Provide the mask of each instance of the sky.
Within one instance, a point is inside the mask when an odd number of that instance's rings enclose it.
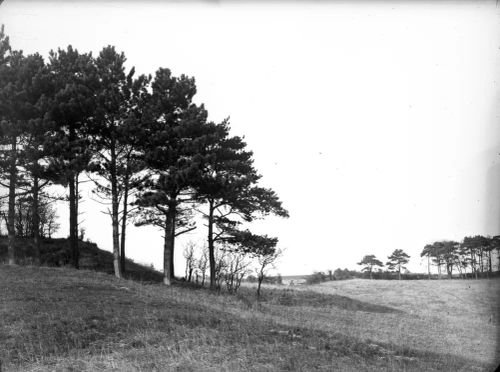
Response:
[[[460,240],[466,235],[500,235],[500,89],[500,8],[492,1],[464,2],[302,2],[224,1],[158,2],[5,1],[0,6],[0,19],[14,48],[47,56],[50,49],[72,45],[80,51],[97,53],[109,43],[127,55],[129,67],[135,66],[138,73],[153,74],[160,67],[169,67],[175,75],[195,76],[198,90],[196,102],[205,104],[211,120],[220,121],[230,116],[232,134],[244,136],[262,176],[261,185],[275,189],[291,216],[287,219],[270,217],[250,225],[253,231],[279,237],[279,246],[286,250],[276,269],[285,276],[339,268],[360,269],[356,264],[364,255],[373,254],[385,262],[394,249],[404,249],[411,257],[408,269],[413,272],[425,272],[427,268],[419,255],[425,245],[441,239]],[[156,228],[129,226],[127,252],[133,260],[162,268],[162,234]],[[111,251],[111,220],[97,203],[87,200],[81,205],[87,238]],[[189,239],[201,246],[207,234],[203,225],[176,244],[176,275],[183,275],[182,248]],[[61,236],[67,236],[67,205],[60,205]],[[90,192],[88,184],[81,195],[88,200]]]

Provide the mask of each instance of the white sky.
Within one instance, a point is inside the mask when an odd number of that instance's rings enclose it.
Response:
[[[154,73],[158,67],[168,67],[176,74],[195,76],[198,88],[197,101],[205,103],[212,120],[219,121],[230,115],[234,135],[244,135],[250,149],[254,151],[256,168],[263,174],[262,184],[276,190],[292,217],[285,220],[271,218],[253,225],[255,231],[279,237],[286,252],[278,267],[282,275],[303,274],[340,267],[357,268],[356,263],[366,254],[374,254],[383,261],[398,247],[411,254],[410,271],[426,271],[419,255],[424,245],[439,239],[458,239],[471,234],[500,235],[500,105],[500,10],[494,2],[389,3],[291,2],[192,2],[188,5],[156,2],[26,2],[7,0],[0,6],[0,18],[14,48],[47,55],[49,50],[71,44],[81,50],[96,53],[108,43],[125,52],[129,66],[135,66],[139,73]],[[162,234],[154,228],[129,228],[128,253],[135,261],[162,266]],[[111,249],[110,218],[98,212],[101,206],[87,200],[82,206],[88,237],[106,249]],[[182,241],[177,247],[177,275],[182,275]],[[202,243],[206,233],[202,225],[197,233],[187,238]],[[67,234],[66,208],[60,210],[63,236]]]

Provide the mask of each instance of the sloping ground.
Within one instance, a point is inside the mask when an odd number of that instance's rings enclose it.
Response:
[[[370,320],[368,314],[350,322],[346,320],[336,323],[336,329],[350,332],[354,335],[362,334],[382,342],[390,340],[397,343],[406,345],[412,349],[452,354],[481,362],[500,365],[500,278],[474,280],[472,279],[403,281],[381,280],[367,280],[357,279],[341,281],[334,281],[306,287],[308,291],[313,291],[323,296],[348,296],[353,300],[361,300],[376,305],[395,308],[402,311],[396,318],[387,313]],[[313,322],[317,317],[313,310],[309,318]]]
[[[355,316],[381,316],[386,314],[395,318],[401,316],[401,310],[344,296],[316,295],[312,292],[275,290],[266,292],[262,303],[255,302],[253,291],[246,289],[237,296],[212,293],[207,290],[176,286],[167,288],[159,284],[146,284],[118,279],[100,272],[59,268],[12,267],[0,265],[0,358],[5,370],[42,371],[100,371],[107,370],[122,371],[159,370],[198,371],[330,371],[334,370],[349,371],[458,371],[491,370],[491,365],[449,354],[417,351],[404,345],[367,339],[324,325],[340,320],[330,316],[317,326],[305,324],[302,320],[314,309],[325,312],[347,311]]]
[[[100,271],[107,273],[113,273],[113,257],[111,252],[106,251],[99,249],[95,243],[79,241],[80,255],[80,268],[84,269]],[[63,238],[55,239],[46,238],[42,239],[41,250],[41,263],[43,266],[58,267],[62,267],[69,266],[71,257],[68,240]],[[124,276],[127,278],[145,282],[160,282],[162,279],[162,274],[153,269],[136,263],[130,260],[126,260],[126,272]],[[16,257],[19,264],[25,265],[33,263],[33,254],[32,239],[24,238],[18,238],[16,242]],[[0,263],[7,263],[7,237],[0,235]]]

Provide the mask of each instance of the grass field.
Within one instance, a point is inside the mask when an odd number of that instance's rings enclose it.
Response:
[[[496,295],[500,287],[499,280],[463,281],[413,281],[409,282],[356,280],[332,282],[310,287],[280,288],[265,288],[262,301],[256,302],[253,288],[243,288],[238,296],[213,293],[205,289],[178,285],[171,288],[118,279],[104,273],[57,268],[11,267],[0,265],[0,357],[4,371],[201,371],[388,371],[492,371],[500,359],[498,348],[499,312]]]

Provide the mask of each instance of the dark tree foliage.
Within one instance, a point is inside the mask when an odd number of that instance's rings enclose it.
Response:
[[[401,270],[407,268],[403,265],[406,265],[409,261],[410,256],[407,254],[401,249],[397,249],[389,256],[388,257],[389,261],[385,264],[387,265],[389,270],[396,270],[398,273],[398,277],[400,281],[401,279]]]
[[[179,210],[184,204],[193,202],[193,186],[197,184],[205,162],[207,139],[214,127],[207,124],[207,113],[203,106],[197,106],[192,101],[196,88],[194,79],[182,75],[178,78],[171,75],[170,70],[161,68],[157,71],[152,84],[152,93],[147,106],[147,116],[143,118],[142,145],[142,159],[147,168],[144,173],[136,202],[145,217],[139,224],[148,223],[153,220],[163,222],[164,238],[164,283],[169,286],[174,276],[174,246],[177,224],[182,221],[179,217]],[[151,217],[152,210],[160,219]]]
[[[250,222],[255,219],[266,215],[273,214],[283,217],[288,217],[288,213],[282,206],[281,202],[273,190],[260,187],[256,184],[261,177],[256,171],[253,165],[252,153],[246,149],[246,143],[238,136],[229,136],[229,122],[226,120],[216,126],[213,136],[209,137],[211,141],[208,145],[208,161],[196,187],[197,199],[206,202],[207,206],[206,212],[202,212],[207,221],[208,233],[208,245],[211,285],[211,289],[215,287],[215,243],[220,242],[229,242],[233,244],[244,236],[246,232],[240,232],[238,228],[242,222]]]
[[[49,68],[54,89],[54,93],[48,114],[55,126],[51,136],[49,160],[54,182],[69,188],[70,248],[72,255],[72,263],[75,268],[79,268],[78,227],[78,176],[88,169],[93,152],[91,137],[93,133],[92,129],[95,122],[96,104],[96,92],[99,87],[99,79],[96,66],[90,53],[80,53],[69,45],[66,50],[50,51]]]
[[[25,56],[20,51],[12,51],[8,57],[2,57],[3,64],[0,69],[0,178],[7,181],[1,184],[9,188],[9,196],[7,226],[9,238],[9,264],[14,263],[15,215],[16,194],[19,194],[19,189],[23,189],[24,194],[31,192],[34,199],[32,216],[38,219],[38,193],[43,186],[39,182],[43,168],[39,163],[43,156],[43,152],[47,123],[44,119],[46,106],[46,95],[51,93],[47,82],[47,73],[44,62],[41,56],[37,54]],[[36,228],[34,233],[35,253],[35,263],[39,265],[39,233]],[[3,28],[0,35],[3,52],[7,50],[4,44],[8,41],[2,36]],[[36,220],[33,226],[39,226]]]
[[[90,169],[100,177],[94,179],[97,193],[101,199],[110,202],[112,210],[108,209],[112,223],[113,260],[115,276],[120,277],[125,269],[125,233],[128,210],[128,199],[133,187],[131,181],[134,174],[142,168],[135,155],[137,145],[136,141],[137,127],[141,122],[137,120],[136,113],[142,108],[144,97],[148,95],[146,90],[148,78],[143,75],[134,80],[134,68],[126,74],[125,67],[126,58],[123,53],[117,53],[114,47],[108,46],[102,50],[95,61],[100,84],[97,93],[96,111],[91,140],[95,149]],[[122,224],[122,241],[120,245],[120,217]],[[124,203],[120,211],[120,202]]]
[[[50,52],[47,65],[38,54],[25,56],[19,51],[12,51],[2,26],[0,33],[0,183],[9,189],[6,222],[9,238],[9,263],[14,264],[14,243],[16,228],[23,235],[34,235],[35,261],[39,261],[40,236],[44,234],[44,186],[58,184],[68,188],[69,212],[69,239],[72,265],[79,267],[78,226],[79,177],[84,173],[94,180],[99,200],[110,205],[115,276],[120,277],[125,268],[125,233],[130,203],[137,225],[149,224],[161,227],[164,233],[164,282],[169,285],[174,275],[174,245],[176,237],[195,228],[195,212],[202,203],[209,206],[204,214],[208,222],[208,261],[210,268],[211,286],[216,277],[215,242],[232,247],[244,256],[248,254],[262,258],[276,255],[277,239],[243,230],[241,225],[270,214],[289,217],[275,192],[258,184],[261,177],[253,167],[252,154],[241,137],[230,136],[228,119],[219,124],[208,122],[205,107],[192,102],[197,89],[194,79],[183,75],[176,77],[167,68],[159,68],[153,80],[148,76],[134,77],[134,69],[125,71],[126,57],[111,46],[105,47],[96,59],[89,53],[82,53],[70,46]]]
[[[433,246],[430,244],[426,244],[420,256],[422,257],[427,256],[428,264],[428,279],[432,278],[431,277],[430,266],[430,261],[433,251]]]
[[[476,278],[485,274],[489,277],[493,271],[493,260],[492,253],[496,250],[499,254],[498,239],[479,235],[465,237],[462,242],[450,241],[446,240],[442,241],[437,241],[431,244],[426,245],[421,253],[421,257],[427,256],[429,267],[431,259],[438,269],[438,277],[441,277],[441,270],[443,266],[446,270],[447,277],[452,279],[454,268],[458,271],[459,276],[465,279],[468,276],[467,269],[470,268],[470,274]],[[429,268],[429,279],[430,277],[430,266]]]
[[[42,232],[40,228],[40,219],[43,213],[39,208],[43,208],[40,200],[44,188],[50,184],[51,173],[47,166],[46,158],[50,134],[53,129],[53,123],[46,118],[46,113],[49,108],[49,98],[53,93],[53,87],[48,69],[43,60],[38,54],[25,57],[26,75],[22,83],[28,97],[25,101],[31,105],[31,112],[21,142],[23,150],[22,154],[23,172],[27,188],[26,192],[30,195],[31,200],[32,216],[34,255],[34,261],[35,265],[40,265],[40,239]]]
[[[383,267],[383,263],[374,256],[376,255],[367,255],[363,257],[363,259],[357,264],[364,266],[361,271],[366,271],[370,274],[370,279],[374,278],[372,276],[373,268],[377,266],[379,267]]]

